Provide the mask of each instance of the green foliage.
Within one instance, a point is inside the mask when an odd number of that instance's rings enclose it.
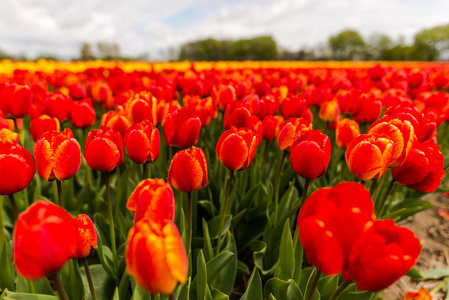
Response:
[[[357,31],[351,30],[346,30],[334,36],[329,38],[329,46],[332,51],[332,58],[338,60],[349,60],[360,59],[360,55],[364,52],[365,43],[363,39]]]

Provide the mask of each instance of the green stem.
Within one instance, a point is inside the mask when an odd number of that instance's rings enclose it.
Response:
[[[117,254],[115,237],[115,233],[114,222],[112,206],[110,192],[110,184],[109,173],[105,171],[106,196],[108,213],[109,217],[110,228],[111,246],[113,254],[113,257],[114,269],[117,273]]]
[[[393,177],[388,187],[379,205],[376,210],[376,216],[379,217],[385,204],[386,200],[394,185],[395,181],[395,180]]]
[[[351,281],[344,281],[335,291],[329,300],[336,300],[340,295],[351,283]]]
[[[93,283],[91,275],[88,264],[87,259],[85,256],[84,258],[82,258],[83,263],[85,271],[89,286],[91,293],[92,298],[93,300],[97,300],[96,294],[95,292]]]
[[[60,300],[69,300],[62,282],[61,279],[59,275],[59,271],[52,273],[54,279],[59,296]]]
[[[377,179],[373,179],[371,183],[370,190],[370,195],[372,198],[375,188],[376,188],[377,180],[379,179],[375,178]]]
[[[313,278],[313,280],[308,289],[307,290],[306,295],[304,299],[307,300],[311,300],[314,294],[318,284],[320,278],[322,273],[320,270],[316,269],[316,272]]]
[[[10,200],[14,216],[14,217],[15,222],[18,218],[18,212],[16,204],[14,197],[14,196],[15,195],[12,194],[8,195]]]
[[[218,241],[216,251],[216,257],[220,252],[221,245],[223,226],[224,226],[224,222],[227,209],[228,200],[231,187],[231,183],[233,178],[234,172],[233,170],[230,170],[230,176],[227,182],[227,185],[225,197],[223,207],[222,214],[219,227],[218,236]]]
[[[304,187],[302,196],[301,205],[302,206],[303,206],[307,198],[308,190],[310,182],[310,179],[305,179]]]
[[[33,282],[29,279],[26,279],[28,287],[29,290],[31,294],[34,294],[35,292],[34,286]]]
[[[147,164],[146,162],[142,164],[142,180],[148,179],[147,178]]]
[[[57,180],[56,180],[58,196],[58,203],[60,207],[63,207],[62,190],[62,186],[61,181]]]
[[[276,179],[274,195],[275,197],[274,201],[275,206],[274,215],[274,223],[272,224],[276,225],[277,224],[277,220],[279,201],[279,194],[280,182],[283,166],[285,159],[287,155],[287,151],[283,151],[283,153],[280,161],[277,175]]]
[[[187,248],[188,256],[190,259],[191,255],[191,249],[192,231],[192,192],[188,192],[187,195],[188,214],[188,227],[187,244]]]
[[[269,141],[267,140],[265,140],[264,144],[264,148],[262,160],[261,173],[261,177],[263,181],[265,170],[266,161],[268,152],[268,147]]]
[[[4,226],[3,213],[4,209],[3,204],[3,196],[0,196],[0,247],[2,247],[3,243],[4,240],[6,239],[4,231]]]

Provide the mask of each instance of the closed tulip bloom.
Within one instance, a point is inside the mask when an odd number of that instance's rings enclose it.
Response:
[[[382,103],[380,100],[372,98],[364,98],[360,108],[360,109],[357,114],[354,115],[354,120],[360,123],[364,122],[369,123],[376,121],[379,117],[381,113],[382,109]],[[362,100],[359,99],[359,101],[362,101]]]
[[[249,94],[242,98],[242,101],[248,104],[249,112],[250,110],[251,115],[258,115],[260,110],[260,98],[257,94],[251,93],[253,94]]]
[[[0,142],[8,143],[17,144],[19,140],[19,134],[11,130],[5,128],[1,128],[3,129],[0,129]]]
[[[72,84],[67,87],[69,91],[69,95],[74,99],[78,99],[79,100],[85,98],[86,98],[87,94],[85,87],[80,83],[75,83],[73,84]]]
[[[81,164],[81,154],[80,145],[74,137],[71,129],[67,128],[62,132],[51,131],[44,134],[36,143],[34,147],[34,153],[36,161],[37,171],[40,177],[45,180],[51,181],[56,179],[60,181],[72,178],[79,169]]]
[[[174,197],[173,191],[169,184],[168,184],[162,179],[147,179],[140,182],[129,197],[126,207],[135,214],[134,222],[136,223],[142,219],[147,218],[162,225],[164,220],[174,221],[175,210]]]
[[[338,103],[335,99],[331,101],[325,102],[321,105],[320,109],[319,116],[322,120],[329,122],[333,122],[337,121],[340,114],[340,111]]]
[[[279,131],[282,123],[284,122],[284,118],[281,116],[266,116],[263,121],[263,138],[268,141],[271,141],[278,136]]]
[[[0,142],[0,195],[9,195],[25,189],[32,180],[34,176],[36,168],[33,158],[27,149],[17,144]]]
[[[33,95],[30,88],[24,85],[11,84],[7,90],[6,88],[6,97],[1,101],[7,103],[2,103],[2,109],[6,115],[8,114],[16,118],[21,118],[27,115],[31,104],[33,99]]]
[[[164,137],[167,143],[171,147],[177,147],[181,149],[186,149],[190,147],[196,143],[201,129],[201,122],[195,110],[187,108],[182,108],[177,111],[171,113],[167,115],[164,126]]]
[[[72,99],[68,96],[60,92],[54,92],[49,94],[42,104],[42,109],[43,113],[51,117],[55,117],[61,122],[70,119],[72,104]]]
[[[162,125],[163,126],[165,125],[165,121],[168,114],[178,110],[182,108],[181,107],[178,101],[174,100],[167,102],[164,100],[162,100],[158,102],[158,109],[157,113],[158,115],[157,120],[158,118],[158,123]]]
[[[303,112],[306,108],[306,100],[303,94],[299,94],[301,95],[291,95],[281,101],[283,102],[280,103],[280,107],[281,115],[286,119],[293,118],[297,118],[301,117]]]
[[[119,132],[110,129],[110,128],[102,126],[100,129],[91,130],[88,135],[86,141],[86,145],[84,153],[84,156],[89,167],[95,170],[105,172],[109,172],[113,170],[117,167],[120,167],[123,162],[124,153],[123,148],[123,141]]]
[[[277,112],[279,108],[279,98],[275,97],[274,95],[268,94],[267,94],[260,99],[260,108],[259,113],[258,115],[260,119],[262,119],[267,115],[275,115]]]
[[[245,127],[248,123],[251,116],[249,109],[249,105],[242,101],[237,100],[227,105],[224,116],[223,124],[223,128],[226,130],[230,129],[233,126],[238,128]]]
[[[367,134],[373,133],[386,136],[392,141],[394,145],[393,150],[390,166],[394,168],[400,166],[404,161],[409,153],[413,143],[414,139],[414,129],[410,122],[406,120],[403,121],[399,119],[388,117],[390,116],[385,116],[378,120],[367,130]]]
[[[344,119],[337,121],[336,128],[336,143],[339,148],[346,149],[351,141],[360,134],[360,130],[358,124],[354,120],[348,119]]]
[[[30,126],[29,130],[32,137],[35,142],[45,133],[51,131],[59,131],[60,129],[60,125],[59,121],[56,117],[54,118],[49,117],[51,116],[46,115],[42,115],[37,118],[31,120]]]
[[[72,125],[77,128],[86,128],[92,126],[94,123],[96,118],[96,114],[94,109],[92,105],[92,100],[89,98],[85,98],[84,100],[78,101],[73,102],[73,105],[71,113]]]
[[[408,272],[415,263],[418,256],[421,250],[421,245],[419,239],[415,237],[413,232],[406,228],[395,225],[393,220],[376,220],[373,224],[367,231],[360,235],[353,245],[348,262],[342,273],[345,280],[354,280],[357,284],[358,290],[366,290],[374,292],[380,291],[386,288]]]
[[[282,151],[285,150],[290,151],[292,145],[296,136],[300,134],[305,131],[312,129],[312,124],[308,121],[302,118],[292,118],[284,122],[281,126],[279,133],[277,137],[277,142],[279,147]]]
[[[204,153],[200,148],[192,147],[192,149],[188,149],[176,152],[171,162],[168,173],[167,182],[177,190],[188,193],[203,188],[207,185],[207,161]]]
[[[244,128],[238,129],[234,127],[224,132],[219,139],[216,146],[216,152],[217,156],[225,167],[233,171],[242,170],[248,168],[254,157],[257,145],[257,142],[255,134],[252,130]]]
[[[440,186],[445,174],[444,167],[444,157],[439,150],[439,146],[435,145],[432,141],[427,141],[423,143],[415,142],[407,157],[404,162],[400,167],[392,169],[393,178],[399,183],[415,190],[426,192],[433,192]]]
[[[141,122],[145,120],[150,120],[153,124],[157,124],[157,101],[155,97],[151,93],[147,92],[142,92],[135,95],[127,101],[126,106],[126,112],[128,120],[133,124]]]
[[[142,287],[150,293],[172,294],[178,283],[182,284],[187,280],[188,262],[186,252],[180,235],[176,226],[172,221],[166,220],[162,225],[155,222],[148,218],[145,218],[135,224],[133,228],[129,232],[125,254],[127,273],[134,277],[138,285]]]
[[[39,200],[31,205],[27,210],[20,214],[15,227],[13,237],[13,259],[15,263],[17,271],[23,277],[33,280],[41,278],[62,268],[65,263],[75,255],[77,247],[77,243],[78,229],[70,214],[62,208],[48,201]]]
[[[348,258],[354,242],[364,230],[372,224],[374,209],[369,193],[361,184],[350,182],[346,182],[335,185],[333,188],[320,188],[309,197],[300,211],[297,221],[298,223],[300,241],[309,262],[318,268],[327,275],[331,275],[338,274],[343,268]]]
[[[432,296],[431,295],[427,290],[422,287],[417,291],[410,291],[405,294],[403,299],[406,300],[432,300]]]
[[[130,159],[136,163],[142,164],[155,161],[159,157],[160,147],[160,138],[158,129],[148,120],[135,124],[128,128],[124,140],[127,153]]]
[[[85,214],[79,214],[78,217],[73,219],[78,229],[77,248],[75,254],[74,259],[84,258],[88,256],[91,252],[97,248],[97,234],[93,223],[89,216]]]
[[[115,111],[110,111],[102,115],[101,120],[101,126],[105,126],[115,131],[118,131],[121,135],[123,139],[125,135],[127,130],[131,125],[130,121],[126,118],[125,112],[122,106],[118,106]]]
[[[331,145],[329,137],[321,132],[321,130],[308,130],[296,137],[292,145],[290,157],[293,170],[302,177],[311,180],[323,176],[327,169],[329,163],[331,152]]]
[[[352,174],[357,178],[366,181],[379,178],[385,173],[390,164],[393,151],[393,142],[388,138],[374,134],[362,134],[352,140],[346,149],[345,156],[347,164]]]
[[[235,88],[231,85],[221,85],[219,86],[214,86],[212,92],[212,98],[215,104],[215,107],[218,107],[221,111],[225,111],[227,105],[235,101],[236,97],[236,93]]]

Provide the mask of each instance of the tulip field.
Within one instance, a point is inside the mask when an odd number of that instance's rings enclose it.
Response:
[[[449,272],[448,268],[426,269],[415,266],[424,245],[413,231],[403,226],[405,220],[433,206],[423,195],[449,192],[445,179],[449,154],[449,63],[389,62],[195,62],[154,63],[93,61],[89,62],[15,62],[3,60],[0,66],[0,299],[43,300],[59,299],[168,300],[178,299],[309,300],[392,299],[383,291],[404,276],[411,277],[417,288],[429,280],[437,280],[432,290],[421,288],[404,292],[400,299],[428,299],[449,294]]]

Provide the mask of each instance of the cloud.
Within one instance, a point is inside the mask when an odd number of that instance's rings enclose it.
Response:
[[[148,54],[153,59],[166,58],[162,50],[179,48],[181,44],[193,40],[210,37],[221,39],[236,39],[268,34],[273,36],[281,47],[291,50],[297,50],[302,47],[311,47],[327,42],[329,37],[347,28],[357,29],[366,39],[375,32],[389,34],[393,39],[403,35],[408,42],[412,41],[414,34],[420,30],[447,23],[448,2],[443,0],[310,0],[176,0],[158,1],[80,0],[76,1],[64,0],[0,0],[0,50],[13,54],[24,54],[31,58],[44,54],[54,54],[67,59],[78,56],[83,41],[93,44],[102,41],[119,43],[122,55],[133,56]]]

